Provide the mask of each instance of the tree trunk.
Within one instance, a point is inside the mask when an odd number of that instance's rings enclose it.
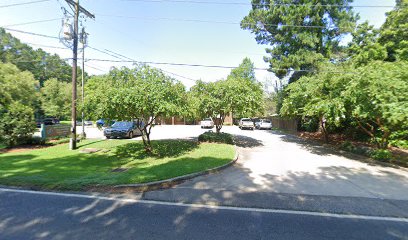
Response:
[[[152,148],[150,140],[150,132],[147,131],[146,127],[145,127],[141,130],[142,132],[142,138],[145,150],[147,153],[151,154],[153,149]]]
[[[324,141],[327,143],[329,142],[329,138],[327,130],[325,124],[326,126],[326,119],[325,121],[324,117],[320,117],[320,132],[322,132],[324,137]]]

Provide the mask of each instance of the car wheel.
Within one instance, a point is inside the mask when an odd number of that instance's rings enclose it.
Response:
[[[133,132],[129,132],[129,139],[132,139],[133,137]]]
[[[106,136],[106,139],[110,139],[111,137],[110,136]]]

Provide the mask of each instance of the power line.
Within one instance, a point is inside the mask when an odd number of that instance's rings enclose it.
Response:
[[[38,1],[34,1],[19,3],[5,5],[1,5],[0,8],[4,8],[16,6],[25,5],[37,3],[49,1],[51,0],[36,0]]]
[[[99,68],[92,66],[88,64],[85,64],[86,67],[90,68],[103,72],[104,72],[106,71]]]
[[[43,34],[41,34],[30,32],[14,29],[10,29],[10,28],[3,27],[3,29],[13,32],[17,32],[30,35],[44,37],[46,38],[59,39],[58,37],[51,36]]]
[[[47,48],[58,49],[71,50],[65,47],[52,46],[40,44],[25,42],[24,43],[26,44],[33,45],[35,46]]]
[[[103,50],[102,50],[92,47],[88,47],[94,50],[105,54],[116,58],[121,60],[126,59],[130,60],[127,62],[138,63],[144,63],[146,62],[137,61],[133,59],[107,49]],[[176,76],[193,81],[197,81],[196,80],[191,78],[180,75],[166,70],[161,69],[162,71],[172,75]]]
[[[158,3],[178,3],[199,4],[222,5],[230,5],[253,6],[259,6],[263,7],[268,6],[273,7],[273,6],[296,7],[341,7],[368,8],[392,8],[395,6],[387,5],[351,5],[329,4],[295,4],[285,3],[279,4],[275,3],[267,4],[256,4],[240,2],[226,2],[204,1],[182,0],[127,0],[123,0],[121,1],[135,2]]]
[[[103,14],[97,13],[98,16],[121,18],[134,19],[148,21],[176,21],[185,22],[202,23],[221,24],[234,25],[238,25],[242,24],[240,22],[218,21],[207,20],[195,19],[171,18],[146,18],[135,16],[114,15],[108,14]],[[325,29],[330,30],[339,29],[350,30],[350,28],[344,27],[327,26],[311,25],[301,25],[283,24],[279,24],[263,23],[260,25],[265,26],[281,28],[285,28],[289,27],[296,28],[304,28]]]
[[[49,22],[63,19],[61,18],[55,18],[51,19],[41,20],[28,22],[22,23],[12,24],[1,26],[4,27],[11,27],[25,25],[38,23]]]

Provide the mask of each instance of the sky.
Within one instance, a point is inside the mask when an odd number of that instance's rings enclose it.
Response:
[[[196,3],[186,1],[158,0],[80,0],[80,4],[95,16],[95,20],[86,19],[81,22],[89,34],[89,47],[85,49],[85,59],[120,60],[90,48],[118,53],[130,59],[148,62],[164,62],[229,66],[238,66],[245,57],[249,57],[257,68],[267,68],[268,64],[263,61],[266,45],[257,44],[253,34],[246,30],[241,29],[239,23],[250,11],[250,0],[203,0],[197,2],[208,2],[212,4]],[[37,0],[0,0],[0,26],[58,37],[61,29],[62,7],[71,11],[64,0],[44,0],[31,4],[6,7],[6,5],[29,2]],[[227,77],[231,69],[159,65],[151,65],[165,70],[170,75],[184,83],[188,87],[194,86],[194,80],[213,81]],[[360,16],[360,22],[367,21],[376,27],[380,27],[385,20],[385,13],[393,8],[354,8]],[[58,39],[40,37],[9,31],[15,36],[35,48],[39,48],[37,44],[60,47],[65,47]],[[92,60],[86,62],[85,70],[90,74],[102,74],[108,72],[111,67],[131,66],[131,63],[117,63]],[[395,6],[395,0],[355,0],[352,5],[368,5]],[[63,58],[72,58],[72,51],[68,49],[59,49],[42,47],[45,51],[58,54]],[[257,80],[263,81],[267,78],[273,78],[273,74],[259,69],[256,73]],[[17,24],[44,20],[50,21],[19,25]],[[243,3],[241,4],[220,4],[222,3]]]

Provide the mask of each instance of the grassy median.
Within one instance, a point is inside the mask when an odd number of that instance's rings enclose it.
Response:
[[[155,151],[155,155],[147,155],[143,149],[142,141],[116,140],[87,140],[80,142],[78,150],[70,151],[67,144],[59,145],[42,149],[0,154],[0,184],[7,185],[34,187],[65,190],[80,190],[95,186],[109,186],[121,184],[141,183],[161,180],[196,172],[223,165],[231,161],[236,153],[233,145],[205,143],[198,144],[197,142],[184,140],[161,140],[151,142]],[[93,153],[81,153],[80,150],[91,149],[99,151]]]

